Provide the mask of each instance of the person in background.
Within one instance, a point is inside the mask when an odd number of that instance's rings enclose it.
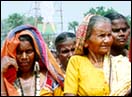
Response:
[[[130,27],[128,23],[126,18],[121,14],[116,12],[113,12],[109,13],[105,15],[103,15],[111,20],[112,28],[112,34],[114,41],[113,39],[113,43],[111,49],[111,54],[114,56],[120,55],[120,54],[124,56],[127,56],[128,58],[128,48],[126,48],[127,42],[128,42],[128,38],[130,34]]]
[[[1,52],[1,95],[4,96],[55,96],[60,94],[54,94],[56,93],[60,93],[56,91],[61,89],[58,88],[64,87],[63,86],[63,81],[64,77],[63,73],[52,54],[45,43],[41,34],[36,28],[30,25],[22,25],[17,27],[10,31],[2,47]]]
[[[64,95],[67,96],[111,96],[126,95],[129,90],[131,90],[131,64],[128,59],[127,57],[119,56],[114,56],[110,55],[111,46],[113,42],[111,25],[111,21],[107,18],[102,16],[89,14],[88,15],[84,17],[83,21],[79,26],[76,35],[76,40],[75,55],[71,56],[68,63],[66,71],[66,74],[64,82]]]
[[[57,55],[57,53],[56,49],[51,49],[51,51],[55,58],[58,64],[60,64],[60,61]]]
[[[57,57],[59,58],[60,62],[60,66],[62,70],[64,73],[65,74],[66,69],[68,62],[70,58],[74,53],[75,47],[75,41],[76,37],[74,33],[70,32],[64,32],[60,33],[56,38],[55,41],[55,45],[57,52]]]

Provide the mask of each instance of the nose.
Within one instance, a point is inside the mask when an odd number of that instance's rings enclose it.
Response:
[[[125,33],[121,30],[123,29],[120,29],[119,34],[119,35],[123,35]]]
[[[27,57],[27,56],[26,52],[23,52],[22,55],[22,59],[28,58]]]
[[[107,36],[105,38],[104,36],[104,41],[105,43],[109,42],[111,38]]]

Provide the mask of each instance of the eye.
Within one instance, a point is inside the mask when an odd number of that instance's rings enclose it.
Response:
[[[60,52],[63,53],[65,54],[70,52],[68,51],[70,50],[64,50]]]
[[[75,49],[76,48],[72,48],[71,51],[73,52]]]
[[[31,50],[27,50],[26,53],[29,54],[35,51]]]
[[[111,30],[115,33],[121,32],[119,31],[122,30],[124,32],[126,32],[128,28],[126,26],[126,28],[114,29]]]
[[[21,51],[17,51],[18,56],[19,55],[23,53]]]
[[[111,34],[110,32],[108,35],[109,37],[113,35]]]
[[[120,31],[120,29],[112,29],[113,32],[116,33]]]
[[[122,31],[125,32],[127,31],[127,28],[122,28]]]
[[[100,34],[99,37],[105,37],[105,34]]]

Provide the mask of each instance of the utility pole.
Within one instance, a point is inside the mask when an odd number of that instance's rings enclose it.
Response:
[[[60,11],[61,23],[61,32],[63,32],[63,19],[62,6],[62,1],[60,1]]]
[[[38,21],[38,17],[40,8],[39,7],[39,2],[41,1],[35,1],[35,9],[34,7],[35,13],[35,25],[37,28]]]
[[[64,1],[56,1],[55,7],[56,11],[55,9],[56,13],[57,20],[58,20],[60,21],[56,21],[57,25],[60,25],[58,26],[59,30],[57,31],[62,32],[63,32],[63,13],[62,2]]]

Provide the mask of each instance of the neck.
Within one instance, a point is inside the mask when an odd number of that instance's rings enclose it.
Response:
[[[18,77],[20,77],[24,79],[27,79],[33,76],[34,73],[33,70],[27,71],[29,72],[24,72],[20,70],[18,72]]]
[[[39,92],[40,92],[40,74],[35,74],[34,77],[32,77],[32,79],[29,79],[29,81],[27,80],[27,81],[25,81],[21,79],[21,81],[20,81],[20,78],[17,79],[19,81],[16,81],[16,83],[14,84],[19,85],[18,88],[21,90],[19,92],[20,95],[24,96],[24,93],[26,96],[33,96],[34,95],[34,96],[39,96]],[[16,83],[17,83],[17,84]]]
[[[20,71],[20,75],[18,74],[21,78],[26,79],[27,79],[33,76],[34,72],[33,74],[33,70],[32,72],[23,72],[21,73]]]
[[[127,56],[127,49],[124,48],[126,47],[117,47],[113,46],[115,47],[112,46],[111,50],[111,54],[114,56],[120,55],[120,54],[124,56]]]
[[[91,51],[90,52],[89,50],[88,57],[91,62],[95,67],[102,68],[103,67],[104,55],[101,55],[95,54]]]

